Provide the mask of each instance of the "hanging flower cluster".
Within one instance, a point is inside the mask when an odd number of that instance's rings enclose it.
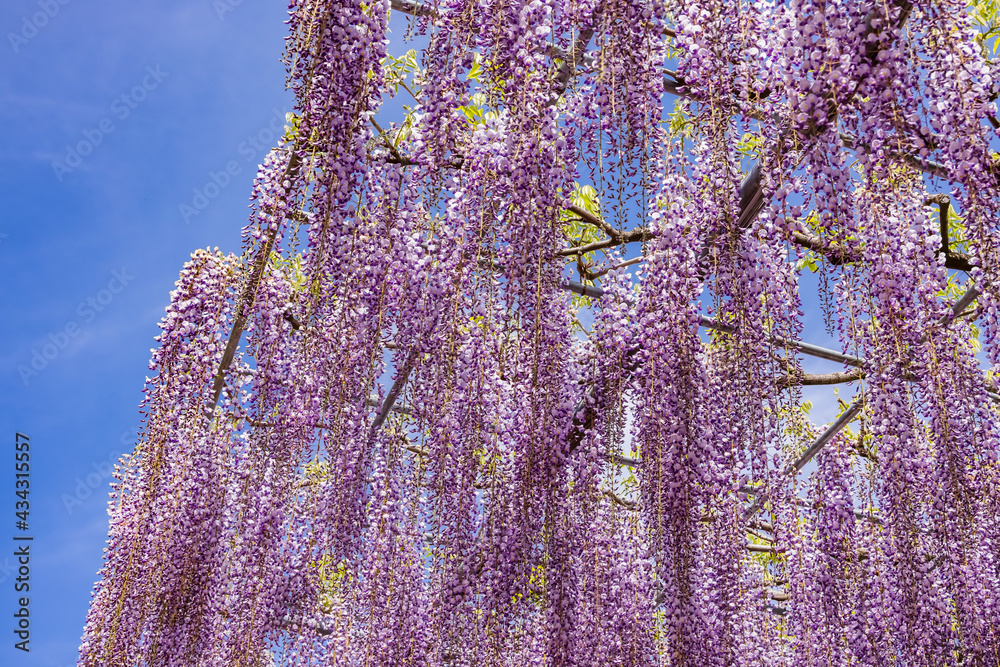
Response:
[[[182,271],[153,350],[139,442],[119,468],[109,507],[109,541],[80,650],[80,665],[605,666],[988,665],[1000,661],[1000,400],[992,372],[1000,363],[1000,273],[994,67],[962,2],[842,1],[447,0],[437,3],[294,0],[290,5],[287,71],[298,103],[284,137],[259,167],[242,257],[198,250]],[[836,351],[801,342],[815,281]],[[392,11],[413,15],[420,54],[393,55],[388,26]],[[811,424],[805,385],[838,384],[847,401],[827,391],[829,425]],[[804,354],[827,360],[830,373],[816,373]],[[406,117],[390,115],[408,95]]]

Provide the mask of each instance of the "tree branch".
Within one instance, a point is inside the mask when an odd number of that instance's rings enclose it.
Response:
[[[372,423],[371,430],[373,436],[375,432],[385,420],[402,390],[416,362],[419,355],[419,347],[415,345],[407,360],[387,394],[379,412]]]
[[[862,261],[856,252],[836,242],[827,242],[817,236],[802,232],[794,231],[791,238],[797,245],[807,248],[824,256],[829,263],[836,266]],[[968,254],[958,253],[942,248],[937,253],[945,256],[945,267],[950,269],[968,272],[973,268]]]
[[[553,89],[553,96],[548,105],[555,104],[562,96],[568,87],[571,77],[579,68],[583,61],[587,46],[594,35],[594,28],[589,28],[579,33],[571,51],[563,62],[557,75],[555,85]]]
[[[565,248],[558,251],[558,256],[569,256],[588,253],[597,250],[640,241],[646,241],[652,238],[651,232],[644,228],[637,228],[627,232],[621,233],[612,238],[580,246]]]
[[[580,219],[602,230],[610,237],[615,238],[620,237],[620,232],[614,227],[601,218],[582,208],[575,205],[570,205],[566,210],[570,211]]]
[[[379,133],[384,143],[396,161],[401,164],[403,162],[403,158],[394,144],[390,140],[386,132],[377,122],[374,117],[369,120]]]
[[[630,511],[635,511],[639,508],[637,502],[630,501],[623,499],[610,490],[604,490],[602,495],[604,495],[612,500],[614,504],[618,505]]]
[[[390,3],[393,10],[412,15],[417,17],[434,15],[434,11],[432,7],[410,0],[391,0]]]
[[[276,225],[267,231],[266,241],[259,251],[248,281],[237,302],[233,325],[213,385],[213,396],[208,410],[215,410],[225,383],[225,374],[232,363],[240,339],[247,322],[249,313],[256,296],[268,260],[273,249],[278,229]],[[292,149],[288,164],[281,180],[289,180],[298,172],[301,162],[295,144]]]
[[[850,371],[819,374],[813,374],[798,372],[792,372],[778,378],[777,384],[782,387],[828,385],[841,384],[855,381],[865,378],[865,373],[860,369],[855,369]]]

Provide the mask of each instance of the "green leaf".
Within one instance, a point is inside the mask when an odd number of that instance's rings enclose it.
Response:
[[[971,0],[968,4],[971,19],[978,29],[977,41],[983,50],[984,55],[990,54],[995,56],[1000,45],[1000,2],[996,0]]]
[[[763,141],[761,137],[752,133],[745,133],[737,143],[737,150],[742,156],[753,157],[757,155],[763,143]]]
[[[674,111],[668,115],[668,126],[670,134],[686,138],[692,138],[694,129],[690,120],[690,118],[685,111],[688,106],[681,101],[677,102],[674,107]]]
[[[801,272],[803,268],[808,268],[810,272],[815,273],[819,270],[818,256],[814,252],[810,250],[796,263],[796,270]]]
[[[466,79],[482,83],[480,77],[483,71],[481,63],[481,58],[479,54],[476,54],[473,65]]]
[[[491,117],[492,111],[486,109],[487,98],[484,93],[479,92],[472,95],[470,99],[470,104],[458,107],[458,110],[461,111],[472,125],[483,124],[486,119]]]
[[[601,213],[601,209],[599,197],[597,192],[591,185],[582,185],[574,181],[572,192],[569,197],[573,205],[583,209],[596,216],[600,217]]]

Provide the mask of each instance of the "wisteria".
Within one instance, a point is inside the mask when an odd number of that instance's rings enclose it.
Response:
[[[430,666],[843,666],[1000,665],[1000,234],[1000,129],[995,51],[1000,18],[983,23],[990,2],[882,0],[676,0],[450,0],[423,4],[412,1],[293,0],[285,60],[297,107],[256,177],[242,255],[200,249],[183,268],[152,352],[138,442],[118,468],[109,506],[109,539],[79,651],[83,666],[233,665]]]

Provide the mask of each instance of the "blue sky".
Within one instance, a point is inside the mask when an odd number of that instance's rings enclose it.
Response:
[[[107,530],[108,462],[131,447],[153,336],[180,267],[194,249],[209,246],[238,253],[254,173],[279,119],[292,108],[292,96],[284,90],[285,3],[260,0],[195,0],[110,2],[71,0],[6,0],[0,7],[0,113],[5,131],[0,147],[0,269],[5,277],[0,294],[3,321],[0,359],[0,436],[5,440],[0,475],[0,665],[62,666],[73,665]],[[31,437],[31,480],[28,536],[32,534],[30,586],[30,654],[14,650],[14,501],[14,443],[16,431]],[[204,208],[185,222],[180,205],[195,205],[196,189],[206,196]]]

